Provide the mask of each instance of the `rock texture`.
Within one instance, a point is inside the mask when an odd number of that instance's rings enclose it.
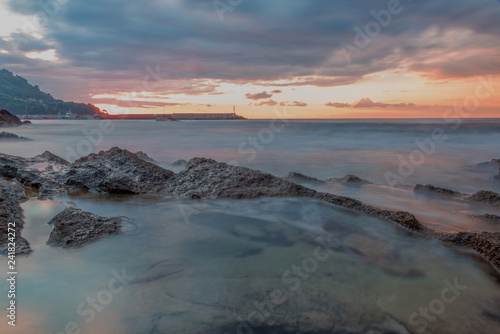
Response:
[[[8,240],[9,236],[9,228],[14,229],[15,237],[14,241],[16,245],[15,250],[15,254],[28,254],[32,251],[28,242],[28,241],[21,236],[21,231],[24,225],[23,214],[19,201],[25,199],[24,193],[21,187],[14,183],[0,179],[0,253],[4,255],[8,255],[8,245],[11,241]]]
[[[462,196],[464,195],[460,193],[449,189],[438,187],[428,184],[427,185],[417,184],[414,189],[415,192],[432,194],[442,196],[455,197]]]
[[[166,181],[173,177],[174,173],[162,168],[155,164],[142,160],[138,155],[122,149],[115,147],[107,151],[102,151],[97,154],[91,154],[76,161],[72,164],[68,173],[67,172],[66,186],[84,190],[88,190],[103,193],[124,193],[135,194],[153,192],[157,192],[165,189],[166,185]]]
[[[438,238],[443,241],[462,247],[472,249],[478,252],[482,255],[498,268],[500,268],[500,233],[496,233],[484,232],[480,233],[464,232],[460,232],[455,234],[437,234]]]
[[[498,224],[499,227],[500,225],[500,216],[492,214],[483,214],[479,215],[469,215],[472,219],[483,222],[491,224]]]
[[[181,159],[171,164],[172,167],[185,168],[187,164],[187,162],[188,161]]]
[[[157,164],[157,162],[146,154],[146,153],[142,151],[139,151],[135,153],[138,157],[139,158],[145,161]]]
[[[22,121],[17,117],[6,110],[1,109],[3,110],[0,110],[0,127],[14,127],[22,125]]]
[[[326,182],[331,183],[336,183],[348,185],[355,185],[370,184],[372,183],[368,181],[360,178],[354,175],[349,174],[341,178],[333,178],[326,180]]]
[[[81,247],[93,242],[100,240],[109,236],[121,233],[121,218],[109,218],[101,217],[74,207],[69,207],[54,217],[49,223],[53,228],[48,240],[47,244],[51,246],[64,248]]]
[[[469,196],[467,196],[466,200],[469,201],[487,204],[496,205],[494,206],[500,205],[500,194],[490,191],[485,191],[483,190]]]
[[[315,184],[320,185],[318,184],[323,184],[326,182],[316,178],[310,177],[300,173],[294,172],[289,172],[284,178],[285,180],[300,184],[302,183]]]
[[[6,132],[0,132],[0,141],[31,141],[31,139],[23,137],[19,137],[18,135]]]

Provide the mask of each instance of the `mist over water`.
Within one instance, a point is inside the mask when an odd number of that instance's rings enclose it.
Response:
[[[276,288],[284,293],[285,301],[270,308],[268,304],[260,326],[252,326],[255,333],[287,333],[282,324],[297,324],[303,332],[342,330],[353,332],[438,333],[496,333],[500,328],[500,286],[483,263],[437,241],[412,236],[397,225],[312,200],[268,198],[245,200],[186,201],[161,195],[133,196],[88,195],[62,196],[50,201],[30,200],[22,204],[26,216],[23,234],[30,242],[34,252],[27,257],[19,257],[19,324],[16,333],[61,333],[69,321],[74,321],[84,333],[238,333],[238,328],[256,309],[255,303],[265,303]],[[470,213],[500,213],[495,209],[475,208],[462,203],[415,194],[412,189],[416,183],[430,184],[468,193],[484,190],[500,191],[499,185],[493,182],[494,171],[478,172],[475,164],[500,157],[500,120],[467,120],[457,129],[438,120],[289,120],[281,132],[273,132],[271,140],[261,134],[271,126],[269,120],[252,120],[243,122],[195,121],[177,122],[113,121],[113,131],[99,135],[100,121],[35,121],[33,126],[8,130],[35,141],[27,143],[1,142],[0,152],[27,157],[48,151],[73,160],[75,150],[83,155],[117,146],[134,152],[143,151],[165,168],[175,170],[170,164],[177,160],[204,157],[234,163],[282,176],[293,170],[322,180],[353,174],[376,184],[351,187],[335,184],[319,186],[315,189],[360,199],[365,203],[389,209],[405,209],[437,231],[476,230],[498,232],[500,227],[480,225],[466,217]],[[52,229],[45,224],[71,201],[81,209],[103,216],[127,216],[129,224],[126,232],[79,249],[57,249],[44,245]],[[385,175],[388,171],[397,174],[401,156],[407,159],[418,148],[416,141],[430,140],[436,127],[448,136],[402,183],[389,187]],[[87,298],[95,298],[122,268],[136,278],[91,318]],[[435,320],[429,321],[418,314],[419,309],[439,304],[443,288],[456,279],[463,289]],[[317,247],[328,257],[323,261],[312,262]],[[91,135],[98,144],[88,146],[82,130]],[[293,265],[303,267],[304,279],[292,272]],[[15,333],[1,322],[0,333]],[[329,248],[321,245],[317,238],[330,241]],[[7,283],[1,280],[0,291],[6,291]],[[1,258],[0,265],[6,268],[6,259]],[[257,138],[257,146],[252,145],[252,137]]]

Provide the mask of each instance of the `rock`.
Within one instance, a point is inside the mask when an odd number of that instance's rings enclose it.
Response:
[[[0,179],[0,253],[4,255],[8,255],[9,242],[9,233],[14,233],[15,251],[16,255],[28,254],[32,251],[28,242],[28,241],[21,236],[21,231],[24,225],[23,215],[23,211],[19,203],[20,200],[25,200],[26,198],[24,192],[20,186],[14,183]]]
[[[22,125],[22,123],[20,119],[6,110],[1,109],[3,110],[0,110],[0,127],[14,127]]]
[[[437,236],[440,240],[462,247],[472,249],[478,252],[486,258],[498,268],[500,268],[500,233],[498,232],[493,233],[489,232],[476,233],[468,232],[461,232],[454,234],[437,234]]]
[[[18,135],[6,132],[1,132],[0,135],[0,141],[7,141],[5,140],[14,141],[32,141],[31,139],[23,137],[19,137]]]
[[[427,185],[417,184],[414,189],[415,192],[431,194],[435,195],[453,197],[457,196],[461,196],[464,194],[459,193],[459,192],[444,188],[436,187],[432,185],[428,184]]]
[[[348,185],[350,184],[352,185],[356,184],[357,185],[366,184],[370,184],[372,183],[368,181],[360,178],[354,175],[349,174],[341,178],[333,178],[326,180],[326,182],[331,183],[336,183]]]
[[[136,151],[136,155],[141,159],[145,161],[157,164],[157,162],[153,159],[148,156],[145,152],[141,151],[137,152]]]
[[[469,201],[482,203],[496,205],[500,205],[500,195],[497,193],[490,191],[481,190],[472,195],[468,196],[467,196],[466,200]]]
[[[37,189],[40,194],[40,199],[51,198],[53,194],[66,192],[66,186],[64,185],[65,175],[69,169],[70,163],[63,159],[47,151],[32,158],[27,158],[17,157],[0,153],[0,176],[14,180],[26,187]]]
[[[32,122],[28,120],[26,120],[22,121],[23,126],[24,125],[28,125],[33,123]]]
[[[269,174],[243,167],[233,166],[210,159],[200,158],[196,158],[189,161],[185,169],[168,181],[168,190],[174,194],[182,197],[196,199],[204,198],[206,199],[229,198],[236,199],[251,198],[255,198],[263,196],[280,197],[294,197],[313,196],[315,191],[282,179]]]
[[[314,184],[323,184],[326,182],[316,178],[310,177],[300,173],[294,172],[290,172],[283,178],[286,180],[296,183],[303,184],[301,183]]]
[[[482,214],[480,215],[470,214],[469,217],[475,220],[491,224],[500,224],[500,216],[492,214]]]
[[[178,167],[185,168],[187,164],[187,161],[182,159],[181,159],[171,164],[171,166],[176,167]]]
[[[477,164],[477,168],[480,170],[490,169],[493,168],[498,170],[499,167],[500,169],[500,159],[493,159],[490,161]]]
[[[121,233],[121,218],[109,218],[101,217],[74,207],[69,207],[64,210],[54,217],[48,224],[54,226],[46,245],[65,248],[76,247],[81,247],[93,242],[100,240],[109,236]]]
[[[138,157],[138,155],[122,149],[115,147],[107,151],[102,151],[97,154],[91,154],[76,161],[72,164],[67,176],[66,185],[74,188],[93,191],[101,193],[126,193],[133,194],[153,192],[157,192],[165,189],[166,181],[172,178],[174,173],[142,159]]]

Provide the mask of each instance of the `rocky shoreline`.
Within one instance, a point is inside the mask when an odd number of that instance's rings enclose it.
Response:
[[[399,225],[422,237],[438,239],[454,245],[471,249],[479,253],[500,270],[500,233],[465,233],[451,234],[437,233],[423,225],[415,216],[408,212],[386,210],[368,205],[351,198],[317,191],[290,181],[290,179],[311,182],[324,182],[295,173],[284,178],[243,167],[229,165],[211,159],[195,158],[187,162],[185,168],[178,173],[162,168],[143,156],[115,147],[109,150],[89,155],[71,163],[49,152],[30,158],[24,158],[0,154],[0,174],[2,197],[0,213],[5,212],[1,217],[0,228],[4,229],[10,219],[17,220],[20,232],[23,226],[21,209],[18,203],[25,197],[23,188],[32,189],[39,199],[50,199],[56,194],[86,191],[108,194],[118,193],[125,194],[166,193],[180,198],[197,199],[248,199],[262,197],[299,197],[316,199],[327,203],[373,216]],[[52,220],[54,230],[47,243],[52,246],[71,247],[80,247],[108,236],[120,233],[120,219],[99,217],[75,208],[68,208]],[[472,195],[465,195],[446,189],[429,186],[417,186],[419,190],[449,196],[453,196],[469,201],[496,205],[498,201],[498,194],[483,191]],[[362,183],[367,182],[352,175],[332,182]],[[29,243],[20,237],[19,254],[29,253]],[[5,240],[0,240],[1,247],[5,247]]]

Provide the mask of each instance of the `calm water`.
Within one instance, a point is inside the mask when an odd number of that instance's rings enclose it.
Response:
[[[223,200],[192,202],[158,195],[119,197],[90,195],[78,197],[61,197],[51,201],[31,200],[23,204],[27,222],[23,233],[35,251],[28,257],[19,258],[18,303],[18,327],[14,329],[0,321],[0,333],[107,333],[295,333],[363,332],[368,333],[494,333],[500,331],[500,286],[482,264],[439,242],[415,237],[392,224],[315,201],[293,199]],[[97,136],[97,145],[87,145],[82,130],[95,132],[101,123],[94,121],[37,121],[32,127],[13,129],[14,133],[35,139],[31,144],[1,143],[0,152],[31,157],[47,150],[66,158],[71,149],[84,154],[116,146],[147,153],[165,167],[177,160],[201,156],[234,162],[281,176],[293,170],[324,179],[351,173],[378,184],[356,188],[333,185],[320,190],[352,196],[374,205],[411,211],[428,224],[439,230],[500,230],[495,226],[480,226],[464,217],[464,213],[481,213],[486,210],[414,195],[410,188],[416,183],[429,183],[468,192],[484,189],[499,190],[490,178],[495,171],[477,172],[474,165],[500,156],[500,121],[482,120],[468,123],[455,130],[437,121],[395,121],[387,123],[368,121],[290,121],[282,131],[269,134],[270,121],[221,122],[185,122],[115,121],[113,131]],[[127,216],[126,232],[77,250],[54,249],[45,245],[51,228],[45,224],[66,206],[69,200],[82,209],[104,216]],[[398,174],[399,156],[406,158],[418,147],[415,141],[430,139],[434,128],[441,128],[448,137],[400,184],[390,188],[384,175],[388,170]],[[124,280],[126,287],[115,278],[124,272],[134,280]],[[444,289],[453,284],[460,286],[454,293]],[[7,291],[7,283],[1,280],[0,291]],[[6,268],[6,258],[0,258],[0,265]],[[250,147],[258,147],[254,158]],[[5,293],[1,293],[1,304],[6,300]]]

